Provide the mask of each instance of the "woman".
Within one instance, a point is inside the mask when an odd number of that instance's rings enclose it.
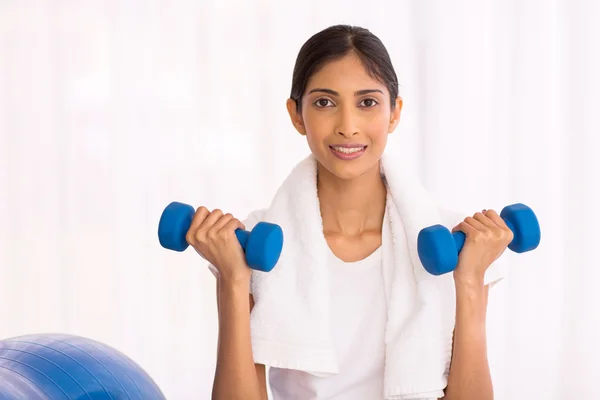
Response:
[[[494,210],[474,213],[452,229],[466,233],[467,238],[453,276],[456,307],[451,363],[444,392],[434,391],[394,397],[383,393],[383,372],[386,364],[385,351],[386,300],[383,288],[381,245],[384,239],[384,224],[388,191],[380,164],[389,134],[395,130],[400,118],[402,100],[398,95],[398,81],[387,51],[379,39],[366,29],[339,25],[324,30],[311,37],[300,50],[294,70],[291,95],[286,104],[293,126],[305,137],[316,163],[316,184],[323,236],[329,248],[327,267],[332,283],[329,287],[332,333],[337,358],[341,366],[339,373],[321,376],[305,369],[284,368],[272,363],[269,384],[276,399],[371,399],[396,398],[409,399],[484,400],[494,398],[487,357],[485,321],[488,287],[485,277],[489,266],[502,254],[512,239],[512,232]],[[213,399],[267,399],[265,364],[255,362],[252,345],[251,312],[255,304],[253,295],[247,296],[252,274],[245,262],[244,255],[233,231],[238,228],[246,229],[246,225],[229,214],[201,207],[197,210],[186,240],[209,261],[217,279],[219,326],[218,357],[213,392]]]

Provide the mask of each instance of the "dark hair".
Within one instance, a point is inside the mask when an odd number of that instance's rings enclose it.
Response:
[[[398,80],[387,50],[379,38],[365,28],[347,25],[333,25],[315,34],[304,43],[298,54],[294,68],[290,98],[295,101],[297,110],[301,110],[301,101],[309,78],[328,62],[341,58],[352,51],[357,54],[369,75],[385,84],[389,90],[391,103],[393,109],[398,92]]]

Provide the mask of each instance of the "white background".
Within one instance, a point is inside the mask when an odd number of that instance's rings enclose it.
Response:
[[[207,399],[210,395],[216,354],[217,320],[213,276],[192,249],[180,255],[160,248],[156,228],[163,207],[174,200],[226,210],[243,219],[251,210],[267,206],[275,190],[296,163],[308,153],[306,142],[291,126],[285,107],[296,55],[302,43],[319,30],[336,23],[358,24],[370,29],[385,42],[398,73],[405,104],[402,121],[391,140],[401,157],[409,157],[428,188],[447,206],[470,213],[523,201],[536,211],[542,227],[542,243],[534,253],[502,256],[510,265],[509,277],[493,290],[489,312],[489,354],[498,400],[565,400],[600,398],[600,312],[598,245],[600,146],[600,4],[592,0],[476,0],[332,1],[156,0],[150,1],[0,0],[0,338],[43,332],[66,332],[90,337],[120,349],[146,369],[170,399]]]

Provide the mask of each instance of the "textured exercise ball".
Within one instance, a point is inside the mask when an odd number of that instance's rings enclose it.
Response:
[[[37,334],[17,337],[0,341],[0,400],[79,400],[120,399],[137,400],[164,400],[165,398],[156,384],[145,371],[129,358],[120,352],[104,344],[81,337],[63,334]]]

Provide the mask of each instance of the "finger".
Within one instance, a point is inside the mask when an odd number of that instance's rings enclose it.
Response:
[[[479,231],[484,231],[488,230],[488,227],[478,220],[473,217],[468,217],[463,221],[465,222],[474,228]]]
[[[470,236],[475,234],[479,231],[471,225],[464,221],[460,222],[457,226],[453,228],[452,233],[457,232],[459,231],[464,233],[466,236]]]
[[[479,212],[474,214],[473,218],[479,222],[487,227],[492,228],[497,230],[498,226],[492,219],[489,218],[483,213],[487,211],[485,209],[484,212]]]
[[[192,221],[188,230],[188,233],[195,233],[200,225],[203,223],[206,218],[210,213],[208,209],[207,208],[202,206],[198,208],[192,219]]]
[[[245,230],[245,226],[237,219],[234,218],[229,221],[221,228],[220,232],[234,231],[238,229],[242,229]]]
[[[212,231],[218,232],[233,219],[234,219],[233,215],[229,213],[222,215],[222,217],[209,229]]]
[[[209,230],[214,224],[218,222],[219,219],[223,216],[223,212],[219,209],[215,209],[207,216],[198,228],[199,231],[203,231],[205,232]]]
[[[508,229],[508,227],[504,220],[493,210],[487,210],[485,213],[486,217],[487,217],[491,220],[498,226],[502,228]]]

